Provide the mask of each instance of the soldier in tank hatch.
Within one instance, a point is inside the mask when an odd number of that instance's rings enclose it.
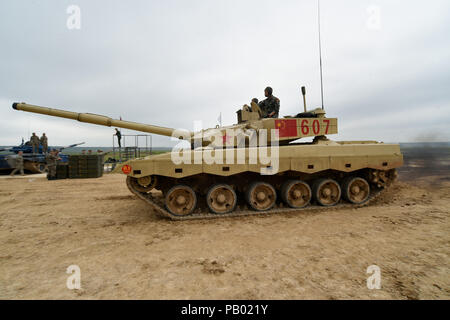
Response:
[[[263,115],[264,118],[278,118],[280,106],[280,101],[277,97],[273,96],[273,90],[271,87],[267,87],[264,92],[265,94],[266,99],[262,101],[259,103],[259,107],[261,108]]]

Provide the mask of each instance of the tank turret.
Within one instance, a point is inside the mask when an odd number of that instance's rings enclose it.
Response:
[[[242,109],[237,111],[237,124],[230,126],[207,129],[195,133],[184,130],[113,119],[106,116],[88,113],[79,113],[21,103],[14,103],[13,108],[17,110],[70,119],[93,124],[111,127],[117,127],[187,140],[194,147],[210,147],[217,148],[242,146],[259,146],[263,143],[269,145],[276,143],[280,145],[285,145],[291,142],[302,138],[323,136],[337,133],[337,118],[325,118],[325,113],[322,109],[301,113],[295,116],[287,116],[283,118],[262,118],[258,105],[254,103],[250,106],[245,105]],[[262,135],[268,139],[260,139]]]

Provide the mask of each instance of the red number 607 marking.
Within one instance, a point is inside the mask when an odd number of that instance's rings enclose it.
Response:
[[[310,134],[309,133],[309,125],[308,120],[304,119],[306,120],[302,120],[301,125],[301,130],[304,135]]]
[[[330,121],[331,120],[327,119],[322,120],[324,121],[325,124],[326,122],[326,127],[325,134],[328,134],[329,130]]]
[[[310,125],[308,120],[304,119],[301,123],[301,131],[303,135],[308,135],[310,132]],[[314,120],[312,124],[312,132],[316,135],[320,134],[321,128],[321,124],[319,120]],[[323,119],[323,123],[326,124],[325,130],[325,134],[329,133],[330,124],[330,120],[328,119]]]
[[[315,135],[318,135],[320,131],[320,124],[318,120],[314,120],[313,123],[313,131]]]

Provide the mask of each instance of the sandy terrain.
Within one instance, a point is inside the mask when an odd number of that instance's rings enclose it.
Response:
[[[109,299],[113,298],[186,299],[362,299],[450,299],[450,176],[422,177],[412,181],[411,175],[406,176],[392,188],[392,192],[367,208],[349,210],[345,209],[316,213],[303,213],[204,221],[172,222],[155,216],[145,203],[132,196],[124,184],[125,176],[109,174],[99,179],[46,181],[43,176],[29,176],[24,179],[0,177],[0,299],[7,299]],[[381,268],[381,290],[369,290],[366,285],[367,267],[375,264]],[[81,290],[68,290],[66,268],[74,264],[81,268]]]

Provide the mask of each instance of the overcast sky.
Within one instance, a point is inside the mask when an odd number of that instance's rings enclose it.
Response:
[[[205,128],[215,126],[220,112],[225,126],[236,122],[236,110],[256,96],[262,100],[264,87],[270,85],[281,102],[281,115],[293,115],[303,110],[300,87],[307,86],[307,101],[310,108],[320,106],[320,88],[317,19],[317,4],[316,0],[276,1],[248,0],[168,0],[161,1],[1,0],[0,6],[0,145],[14,145],[32,132],[47,133],[50,145],[63,145],[84,141],[90,146],[110,146],[114,129],[12,110],[11,103],[17,101],[80,112],[90,112],[127,120],[178,128],[193,129],[194,120],[201,120]],[[450,4],[448,0],[411,1],[389,0],[321,0],[325,107],[329,117],[338,117],[340,134],[329,137],[336,140],[365,139],[391,142],[434,141],[450,141]],[[69,5],[77,5],[81,11],[81,29],[71,29],[67,27]],[[154,146],[170,145],[169,138],[154,136]],[[125,134],[135,133],[124,129]]]

